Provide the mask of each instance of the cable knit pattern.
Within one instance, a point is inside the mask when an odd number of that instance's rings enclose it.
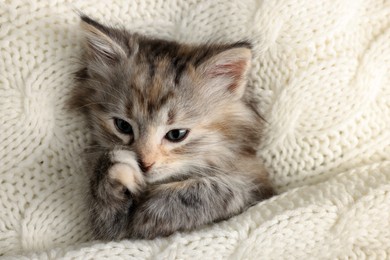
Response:
[[[300,259],[315,258],[336,259],[390,258],[390,2],[381,0],[277,0],[273,1],[231,0],[204,1],[192,0],[77,1],[5,0],[0,4],[0,256],[8,258],[69,259],[130,258],[179,259]],[[79,67],[78,59],[81,52],[81,37],[76,8],[103,22],[123,26],[135,32],[192,43],[233,41],[248,39],[253,43],[255,55],[246,98],[255,103],[267,121],[263,142],[258,154],[263,159],[280,194],[229,220],[188,233],[179,233],[167,238],[145,241],[128,240],[106,243],[90,240],[83,197],[88,185],[80,157],[89,137],[80,114],[68,110],[65,102],[74,83],[72,75]]]

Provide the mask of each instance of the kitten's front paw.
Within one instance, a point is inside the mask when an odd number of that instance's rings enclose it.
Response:
[[[111,179],[116,180],[127,188],[132,194],[136,194],[140,192],[145,185],[145,181],[137,162],[136,162],[134,153],[129,151],[123,150],[117,150],[119,151],[114,151],[110,153],[111,160],[114,164],[109,170],[108,174]]]

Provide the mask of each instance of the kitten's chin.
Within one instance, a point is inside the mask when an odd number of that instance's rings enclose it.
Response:
[[[156,170],[152,170],[152,171],[146,174],[145,175],[145,181],[149,184],[159,183],[175,181],[175,180],[183,178],[186,175],[184,170],[178,171]]]

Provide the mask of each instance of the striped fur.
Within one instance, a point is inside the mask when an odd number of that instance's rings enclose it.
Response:
[[[150,238],[169,235],[176,231],[188,231],[202,225],[225,219],[241,212],[258,201],[269,198],[273,193],[263,166],[255,154],[255,147],[259,146],[262,121],[258,116],[242,99],[251,57],[250,44],[243,42],[221,45],[207,44],[199,46],[180,44],[176,42],[149,38],[100,24],[85,16],[81,16],[85,37],[85,67],[76,74],[79,83],[72,96],[71,105],[82,110],[86,116],[92,135],[93,153],[88,153],[91,168],[90,203],[91,222],[97,238],[106,239],[135,238]],[[163,137],[172,129],[189,129],[188,137],[180,143],[170,142]],[[113,118],[120,118],[132,124],[133,134],[121,134],[115,127]]]

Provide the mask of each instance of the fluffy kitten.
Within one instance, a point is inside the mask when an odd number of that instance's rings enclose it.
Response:
[[[90,214],[95,236],[100,239],[149,238],[169,235],[176,231],[188,231],[202,225],[226,219],[241,212],[257,202],[272,196],[273,192],[262,164],[255,154],[259,143],[262,126],[261,119],[242,99],[246,84],[246,75],[250,66],[251,56],[250,44],[244,42],[222,45],[211,44],[196,46],[149,38],[120,29],[104,26],[86,16],[82,16],[82,28],[85,34],[85,67],[77,73],[78,86],[74,91],[71,102],[73,107],[82,109],[88,121],[93,143],[89,156],[91,172],[90,181]]]

